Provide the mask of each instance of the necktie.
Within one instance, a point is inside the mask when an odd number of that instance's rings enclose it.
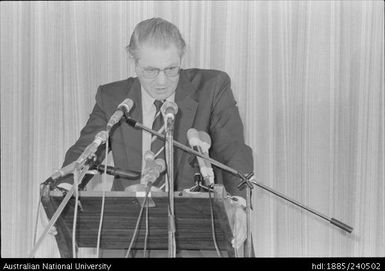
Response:
[[[154,104],[156,108],[156,111],[152,127],[153,130],[163,134],[164,130],[164,120],[160,110],[164,102],[165,101],[156,100],[155,99]],[[153,135],[152,137],[151,150],[154,154],[155,155],[155,159],[160,158],[164,160],[165,160],[164,145],[164,141],[157,137],[158,136]],[[159,176],[158,180],[153,184],[159,187],[162,187],[165,177],[165,173],[164,172]]]

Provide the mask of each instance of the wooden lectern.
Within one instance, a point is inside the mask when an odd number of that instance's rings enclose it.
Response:
[[[202,193],[174,192],[176,228],[176,250],[215,250],[212,232],[212,226],[209,197],[207,192]],[[145,194],[138,195],[134,192],[121,191],[117,192],[106,192],[104,215],[100,244],[100,249],[127,249],[133,236],[136,223]],[[77,247],[96,247],[102,200],[102,191],[79,191],[79,205],[76,232]],[[168,194],[164,192],[151,192],[148,223],[147,250],[168,250]],[[233,237],[225,207],[226,195],[223,185],[215,185],[212,197],[214,219],[215,237],[219,250],[226,251],[229,257],[234,257],[235,253],[231,243]],[[61,257],[66,258],[72,258],[72,231],[75,200],[73,196],[56,222],[57,233],[56,238]],[[51,191],[42,193],[41,200],[48,218],[52,217],[64,196],[61,192]],[[145,218],[144,212],[132,250],[140,250],[144,248],[145,232],[146,227]]]

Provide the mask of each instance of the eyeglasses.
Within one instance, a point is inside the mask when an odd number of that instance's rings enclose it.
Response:
[[[154,68],[150,67],[148,68],[144,68],[140,67],[142,71],[143,76],[148,79],[153,79],[157,77],[159,75],[160,71],[163,71],[167,77],[173,77],[177,76],[180,70],[180,66],[172,66],[162,69]]]

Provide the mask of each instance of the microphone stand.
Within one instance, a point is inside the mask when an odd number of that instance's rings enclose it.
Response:
[[[206,155],[204,155],[174,140],[173,143],[178,148],[207,160],[212,164],[234,175],[238,176],[243,180],[237,186],[239,189],[246,184],[247,185],[246,198],[246,209],[247,231],[247,238],[246,242],[247,250],[247,254],[250,258],[251,254],[251,243],[250,220],[250,215],[251,191],[254,187],[254,185],[259,187],[289,202],[303,209],[316,215],[321,218],[326,220],[332,224],[349,233],[353,231],[352,227],[334,218],[331,218],[321,213],[302,204],[295,200],[288,197],[281,193],[276,191],[269,187],[258,182],[249,180],[255,174],[251,173],[246,175],[213,159]],[[136,128],[140,128],[146,131],[155,135],[164,140],[165,140],[165,136],[147,127],[135,120],[126,115],[126,119],[129,125]]]
[[[191,148],[186,146],[179,142],[175,140],[173,140],[173,145],[178,148],[187,152],[195,155],[205,159],[211,163],[212,164],[228,172],[238,176],[245,180],[245,176],[240,172],[217,161],[208,156],[196,151]],[[139,122],[129,117],[126,117],[129,125],[135,128],[139,128],[144,130],[158,137],[163,140],[166,140],[165,135],[164,135],[145,126]],[[254,186],[246,178],[246,182],[249,186],[251,188]]]
[[[71,189],[68,191],[53,215],[50,220],[39,239],[34,246],[29,254],[28,258],[32,258],[35,254],[37,250],[40,246],[45,237],[51,229],[53,225],[54,225],[66,206],[68,202],[72,196],[75,192],[78,193],[76,183],[79,184],[79,183],[83,178],[88,170],[90,166],[91,165],[86,165],[81,170],[82,164],[79,164],[75,166],[74,171],[78,177],[76,181],[74,178],[74,184],[73,184]],[[74,220],[75,218],[75,209],[74,211]]]
[[[247,236],[246,241],[246,257],[251,257],[251,251],[252,246],[251,241],[251,222],[250,218],[251,200],[251,189],[248,185],[246,188],[246,221],[247,229],[246,227],[247,233],[246,231]],[[251,178],[252,174],[250,177]]]
[[[169,204],[170,208],[169,209],[168,232],[168,236],[169,258],[176,258],[176,243],[175,234],[176,230],[175,226],[174,203],[174,166],[173,143],[174,121],[172,118],[168,117],[166,123],[165,150],[165,154],[167,169],[168,185],[169,185],[168,189],[169,197]]]

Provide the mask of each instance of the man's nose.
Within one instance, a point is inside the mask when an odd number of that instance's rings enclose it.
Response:
[[[161,70],[158,75],[157,77],[157,81],[159,85],[163,85],[166,82],[167,78],[164,71],[162,70]]]

